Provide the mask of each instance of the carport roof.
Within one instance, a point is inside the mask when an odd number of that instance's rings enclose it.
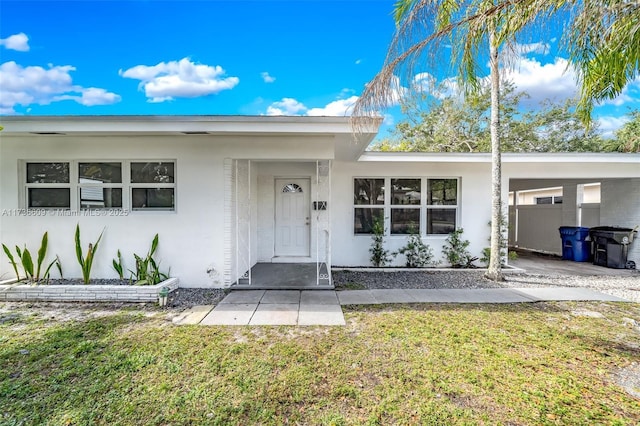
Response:
[[[573,152],[569,153],[502,153],[502,163],[636,163],[640,165],[640,153],[580,153]],[[367,151],[360,156],[359,161],[368,161],[372,162],[381,161],[408,162],[431,162],[474,163],[491,163],[491,153],[432,153],[410,152],[377,152]]]

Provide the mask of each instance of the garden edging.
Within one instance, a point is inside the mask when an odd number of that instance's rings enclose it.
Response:
[[[171,292],[179,287],[179,279],[175,277],[153,285],[140,286],[136,285],[41,285],[21,284],[9,281],[0,282],[0,301],[48,301],[109,302],[157,302],[159,293],[164,286]]]

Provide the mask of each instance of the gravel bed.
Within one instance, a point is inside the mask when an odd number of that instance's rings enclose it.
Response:
[[[332,272],[333,283],[337,290],[346,289],[434,289],[443,288],[452,289],[475,288],[501,288],[502,286],[483,277],[484,272],[479,270],[449,271],[364,271],[344,270]]]
[[[444,288],[449,289],[476,288],[533,288],[556,287],[583,287],[609,294],[640,303],[640,271],[629,276],[585,276],[563,275],[540,275],[521,273],[506,273],[504,282],[497,283],[483,278],[484,272],[478,270],[442,271],[381,272],[357,271],[334,271],[332,275],[337,290],[346,289],[387,289],[394,288],[407,289],[411,288],[426,289]]]
[[[215,305],[225,297],[229,290],[223,289],[208,289],[186,288],[179,288],[170,293],[167,302],[167,306],[170,308],[189,308],[198,305]]]

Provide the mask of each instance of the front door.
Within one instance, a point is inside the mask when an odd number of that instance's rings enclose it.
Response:
[[[290,179],[278,178],[275,182],[275,256],[296,256],[309,257],[310,251],[310,178],[294,178]]]

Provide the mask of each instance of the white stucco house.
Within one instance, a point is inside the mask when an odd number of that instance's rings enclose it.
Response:
[[[368,266],[372,219],[379,216],[385,222],[387,247],[392,251],[404,245],[410,225],[416,229],[438,258],[449,231],[462,227],[471,252],[478,255],[488,245],[490,210],[490,155],[482,154],[377,153],[364,151],[376,134],[377,128],[354,136],[346,117],[193,116],[38,116],[0,118],[4,130],[0,134],[0,241],[8,245],[26,245],[36,249],[45,230],[49,233],[49,256],[59,255],[66,277],[81,276],[75,257],[72,233],[79,222],[85,245],[105,230],[95,262],[93,276],[116,278],[111,262],[119,249],[131,269],[133,253],[145,254],[155,233],[160,235],[158,257],[184,287],[252,286],[260,265],[284,263],[314,266],[314,286],[331,286],[331,266]],[[504,154],[503,159],[504,205],[509,205],[509,192],[562,186],[563,202],[532,211],[511,206],[511,244],[557,253],[562,251],[557,226],[579,226],[583,220],[583,185],[598,182],[601,189],[599,206],[588,205],[589,224],[633,227],[640,224],[640,154]],[[9,278],[13,271],[4,256],[0,265],[0,277]],[[640,244],[633,244],[628,257],[640,265]]]

